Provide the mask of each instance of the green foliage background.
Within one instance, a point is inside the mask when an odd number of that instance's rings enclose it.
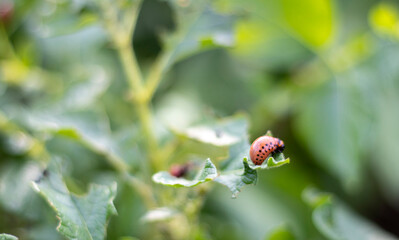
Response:
[[[0,0],[0,234],[0,239],[116,239],[120,240],[153,239],[397,239],[399,235],[399,107],[399,6],[395,1],[355,0],[289,0],[253,1],[221,0],[210,1],[178,0],[97,0]],[[275,155],[258,168],[246,159],[251,141],[268,130],[285,142],[284,155]],[[168,171],[172,164],[187,164],[191,167],[185,178],[174,178]],[[288,163],[280,168],[268,169]]]

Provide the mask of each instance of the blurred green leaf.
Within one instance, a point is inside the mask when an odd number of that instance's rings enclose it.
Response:
[[[343,78],[335,78],[330,81],[324,83],[314,89],[303,92],[303,100],[298,108],[298,115],[296,119],[295,129],[301,138],[301,140],[310,150],[315,156],[316,161],[341,180],[342,184],[348,189],[358,188],[360,183],[362,170],[362,160],[360,153],[363,141],[368,135],[365,130],[369,125],[366,106],[362,106],[357,103],[362,97],[351,85],[351,79]]]
[[[289,27],[304,41],[314,47],[321,47],[329,43],[333,36],[335,28],[334,9],[335,7],[332,0],[303,0],[301,1],[287,0],[277,1],[282,9],[282,13]]]
[[[174,1],[170,1],[176,13],[179,27],[178,32],[166,38],[167,48],[170,48],[170,58],[167,65],[170,66],[175,62],[183,59],[202,51],[217,47],[229,47],[233,46],[234,42],[233,26],[234,26],[235,17],[231,15],[217,13],[206,4],[206,1],[190,1],[187,6],[182,5],[179,1]]]
[[[178,133],[179,135],[195,140],[199,141],[203,143],[208,144],[219,146],[228,146],[233,144],[239,141],[239,137],[228,134],[230,133],[225,132],[218,128],[218,126],[194,126],[196,127],[191,127],[186,130],[182,133]]]
[[[64,182],[61,174],[60,163],[57,159],[53,159],[48,168],[40,179],[33,183],[34,189],[46,199],[51,207],[55,210],[60,220],[58,231],[69,239],[104,239],[106,228],[106,222],[112,214],[116,214],[116,210],[113,204],[113,200],[116,194],[116,184],[109,186],[91,185],[88,194],[84,196],[76,196],[70,193]]]
[[[3,165],[0,174],[0,202],[3,207],[8,210],[21,215],[30,219],[35,218],[39,218],[37,209],[38,210],[37,199],[29,184],[32,181],[37,179],[41,175],[41,171],[40,167],[38,163],[31,161],[25,163],[21,163],[11,162],[7,165]]]
[[[370,12],[369,17],[370,24],[374,31],[378,34],[385,36],[392,37],[398,39],[399,37],[399,29],[398,31],[399,23],[399,15],[397,10],[394,5],[384,2],[382,2],[372,8]]]
[[[265,239],[266,240],[293,240],[297,239],[290,228],[288,228],[288,226],[283,225],[272,229]]]
[[[194,179],[190,180],[184,178],[180,178],[173,176],[168,172],[164,171],[154,174],[152,178],[154,182],[164,185],[175,187],[193,187],[205,182],[210,181],[216,178],[218,174],[215,166],[210,159],[207,159],[203,168],[197,174]]]
[[[18,238],[12,235],[7,234],[3,233],[1,234],[0,235],[0,240],[18,240]]]
[[[243,166],[243,170],[241,169],[236,170],[232,171],[227,171],[220,174],[221,175],[214,180],[228,187],[232,193],[232,197],[235,199],[240,192],[242,188],[243,187],[250,184],[255,184],[257,179],[257,171],[253,169],[250,168],[248,164],[248,160],[244,157]]]
[[[314,208],[312,216],[313,222],[317,229],[328,239],[334,240],[353,239],[398,239],[388,233],[387,233],[358,215],[342,203],[337,200],[330,197],[326,198],[327,194],[318,192],[315,188],[306,188],[303,193],[304,200],[310,204]]]
[[[399,141],[399,129],[397,123],[399,120],[399,111],[395,104],[399,101],[399,96],[398,92],[399,86],[397,80],[399,76],[399,65],[398,57],[399,49],[397,44],[393,45],[387,45],[384,40],[381,44],[383,45],[375,59],[365,66],[362,70],[370,78],[369,91],[378,95],[373,99],[375,102],[375,112],[373,112],[373,129],[369,144],[369,146],[374,146],[368,149],[370,165],[379,181],[379,186],[387,200],[394,206],[397,207],[399,202],[399,190],[398,186],[399,180],[399,163],[396,157],[399,153],[398,143]],[[367,78],[362,78],[362,83]],[[374,71],[366,71],[371,68]]]
[[[77,81],[72,83],[66,90],[60,104],[67,109],[82,109],[87,108],[94,105],[101,95],[103,95],[110,85],[110,81],[106,73],[103,69],[98,66],[85,66],[85,69],[78,68],[74,69],[76,76],[80,78],[84,79],[84,81]]]
[[[240,169],[243,170],[243,164],[242,166],[243,159],[249,156],[250,145],[248,139],[248,120],[246,115],[238,115],[226,118],[216,124],[215,128],[228,134],[236,137],[240,140],[234,144],[229,146],[229,154],[228,158],[223,161],[220,166],[220,171],[227,171]]]
[[[107,158],[114,167],[120,169],[128,167],[123,158],[128,156],[122,150],[122,143],[113,137],[111,133],[108,118],[101,111],[91,110],[60,111],[56,108],[49,108],[49,109],[37,111],[27,112],[26,117],[27,123],[32,130],[36,132],[44,132],[61,135],[75,140],[81,143],[93,151],[106,156]]]

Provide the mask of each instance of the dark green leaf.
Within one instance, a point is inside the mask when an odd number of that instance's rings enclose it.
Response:
[[[248,164],[248,161],[245,157],[243,163],[244,168],[243,171],[239,169],[240,170],[236,170],[229,172],[225,172],[215,179],[215,181],[220,183],[228,187],[232,193],[232,198],[236,198],[239,193],[244,186],[251,184],[255,184],[257,179],[257,173],[255,169],[250,168]]]
[[[319,192],[315,189],[311,188],[306,188],[303,194],[304,199],[308,204],[314,208],[312,216],[313,223],[316,227],[327,239],[336,240],[367,239],[380,239],[393,240],[397,238],[379,228],[355,213],[342,203],[328,194]]]
[[[116,210],[113,204],[113,200],[116,195],[116,184],[109,186],[91,185],[88,194],[84,196],[77,196],[70,193],[65,184],[61,175],[60,163],[56,158],[50,163],[49,167],[40,179],[33,183],[34,189],[46,199],[51,207],[55,210],[60,221],[58,228],[59,232],[69,239],[79,239],[86,240],[103,239],[105,235],[107,221],[112,214],[116,214]]]
[[[368,138],[367,131],[363,130],[369,126],[367,122],[369,118],[365,109],[357,103],[360,100],[349,84],[349,79],[336,79],[334,78],[318,87],[311,92],[304,93],[304,102],[298,109],[300,112],[296,121],[296,129],[301,139],[314,154],[317,161],[330,172],[340,179],[344,186],[348,189],[359,187],[361,176],[362,159],[360,155],[361,146],[364,139]]]

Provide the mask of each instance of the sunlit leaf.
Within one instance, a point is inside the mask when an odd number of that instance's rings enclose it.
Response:
[[[283,15],[288,25],[299,37],[312,46],[320,47],[330,42],[335,30],[334,7],[332,0],[305,0],[299,1],[287,0],[279,1]]]
[[[191,180],[183,178],[180,178],[173,176],[168,172],[164,171],[154,174],[152,178],[154,182],[164,185],[175,187],[193,187],[205,182],[210,181],[216,178],[218,174],[215,166],[211,161],[210,159],[207,159],[204,166],[197,174],[194,179]]]
[[[198,126],[189,128],[185,131],[185,135],[189,138],[194,139],[201,142],[218,146],[226,146],[231,145],[235,143],[239,140],[239,138],[235,136],[233,136],[225,132],[223,132],[216,127],[213,129],[209,127],[205,126]]]
[[[394,6],[384,2],[375,6],[370,12],[369,19],[371,26],[375,32],[384,36],[389,36],[397,38],[399,37],[399,15],[397,10]]]
[[[112,214],[116,214],[116,210],[113,204],[113,200],[116,195],[116,184],[109,186],[91,185],[88,194],[84,196],[77,196],[70,193],[65,184],[61,174],[60,163],[57,159],[53,159],[48,168],[44,173],[42,177],[33,183],[34,188],[49,204],[55,211],[60,221],[58,228],[59,232],[69,239],[83,239],[81,240],[103,239],[105,235],[107,221]]]
[[[269,232],[265,239],[266,240],[293,240],[297,239],[295,235],[294,235],[292,231],[288,226],[284,225],[273,228],[270,232]]]
[[[18,240],[18,238],[12,235],[3,233],[1,234],[0,235],[0,240]]]

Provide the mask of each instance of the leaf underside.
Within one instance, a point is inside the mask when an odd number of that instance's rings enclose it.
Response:
[[[0,235],[0,240],[18,240],[18,238],[12,235],[3,233],[1,234]]]

